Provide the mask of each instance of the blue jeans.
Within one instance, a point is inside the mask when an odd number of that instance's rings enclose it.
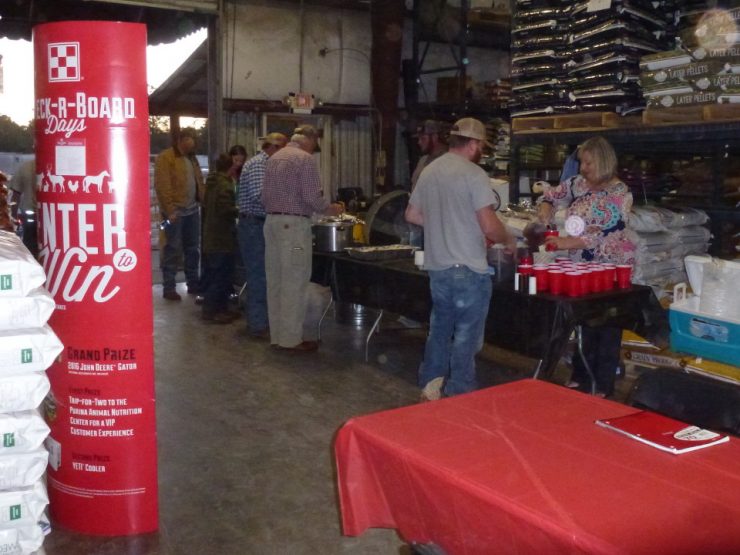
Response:
[[[234,254],[230,252],[229,253],[217,252],[208,252],[209,272],[209,278],[207,287],[204,293],[203,314],[212,316],[218,313],[225,312],[228,307],[229,296],[233,289],[231,282],[234,266]]]
[[[238,229],[238,240],[242,259],[246,273],[247,289],[246,318],[249,328],[252,333],[268,329],[267,292],[265,265],[265,256],[264,219],[251,216],[239,218]]]
[[[184,258],[184,271],[188,288],[192,290],[197,289],[199,281],[198,269],[200,254],[200,216],[198,212],[190,215],[177,217],[174,222],[168,224],[165,228],[166,243],[162,252],[161,267],[163,274],[163,285],[164,291],[174,291],[176,284],[175,280],[177,272],[178,251],[182,251]]]
[[[477,386],[475,362],[475,355],[481,350],[483,343],[485,323],[488,312],[492,288],[492,281],[490,275],[477,273],[464,266],[456,266],[445,270],[429,271],[432,305],[430,329],[425,348],[424,359],[420,368],[419,385],[423,386],[433,379],[440,377],[446,378],[444,392],[448,396],[474,391]]]

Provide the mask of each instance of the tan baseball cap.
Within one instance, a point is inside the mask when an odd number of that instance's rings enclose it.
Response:
[[[284,146],[288,141],[287,137],[283,133],[274,132],[258,138],[259,142],[263,148],[267,145]]]
[[[456,135],[481,141],[486,144],[490,148],[494,148],[492,144],[487,139],[486,130],[484,124],[478,120],[473,118],[463,118],[454,123],[450,132],[450,135]]]
[[[320,133],[314,126],[307,124],[298,127],[294,130],[294,134],[301,135],[314,140],[315,146],[314,152],[319,152],[321,151],[319,143]]]

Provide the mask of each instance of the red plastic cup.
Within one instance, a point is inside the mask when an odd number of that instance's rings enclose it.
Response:
[[[603,265],[604,270],[603,281],[605,291],[609,291],[613,290],[615,286],[616,276],[616,265]]]
[[[590,269],[585,269],[583,270],[578,270],[581,274],[581,290],[583,294],[589,294],[594,292],[594,287],[593,283],[594,275]]]
[[[617,265],[616,269],[616,273],[617,287],[620,289],[628,289],[631,285],[631,279],[632,265]]]
[[[548,281],[547,279],[548,267],[543,265],[535,265],[533,268],[533,273],[536,278],[537,282],[537,291],[548,291]]]
[[[593,278],[592,282],[593,288],[593,292],[602,292],[606,290],[606,285],[604,281],[605,277],[604,276],[605,271],[603,267],[599,266],[595,266],[591,271]]]
[[[582,284],[582,275],[577,272],[566,272],[565,275],[565,294],[570,297],[577,297],[583,295]]]
[[[570,258],[566,257],[556,257],[554,261],[560,263],[565,262],[571,262]]]
[[[523,275],[533,275],[533,265],[529,264],[520,264],[517,269],[518,272]]]
[[[528,254],[526,255],[522,255],[519,260],[519,265],[532,265],[533,263],[533,259],[532,255]]]
[[[556,230],[548,229],[545,233],[545,240],[549,237],[558,237],[560,233]],[[558,250],[555,244],[547,243],[546,244],[546,248],[545,250],[550,252]]]
[[[555,295],[559,295],[564,292],[565,284],[565,272],[562,270],[548,270],[547,275],[548,275],[547,280],[549,289],[551,293]]]

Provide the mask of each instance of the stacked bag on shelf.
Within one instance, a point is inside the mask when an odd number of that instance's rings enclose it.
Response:
[[[517,0],[516,9],[512,18],[511,41],[511,61],[512,101],[510,105],[512,117],[567,112],[571,110],[571,104],[565,93],[565,84],[567,76],[564,65],[568,55],[568,35],[570,27],[570,2],[553,0]]]
[[[489,140],[494,146],[493,153],[494,164],[497,169],[507,170],[511,152],[510,143],[511,126],[508,122],[500,118],[494,118],[486,122],[486,133]]]
[[[43,287],[46,278],[43,270],[14,233],[0,231],[0,496],[0,550],[2,554],[22,555],[34,553],[41,548],[45,534],[49,532],[49,523],[44,514],[48,500],[44,478],[49,455],[43,445],[50,429],[38,410],[50,389],[50,384],[45,372],[64,348],[47,323],[55,307],[54,299]]]
[[[513,16],[511,53],[513,89],[512,116],[519,116],[590,111],[608,111],[626,114],[644,107],[640,86],[639,63],[642,55],[663,51],[674,41],[674,0],[615,0],[600,3],[589,0],[568,1],[548,0],[517,0],[517,10]]]
[[[640,62],[640,81],[649,108],[670,108],[682,106],[693,106],[720,103],[740,103],[740,7],[729,9],[710,9],[710,2],[685,0],[677,2],[679,8],[676,13],[677,35],[675,48],[644,56]]]
[[[647,2],[639,0],[610,0],[608,8],[594,10],[591,0],[581,0],[574,3],[571,12],[572,19],[569,40],[569,59],[566,63],[569,80],[570,98],[581,111],[611,111],[624,114],[644,107],[639,80],[639,65],[641,56],[663,50],[671,39],[673,31],[666,2]]]
[[[687,255],[704,254],[709,250],[710,232],[704,225],[708,220],[707,214],[701,210],[689,208],[633,207],[628,223],[629,228],[637,235],[637,248],[633,282],[640,284],[652,286],[659,298],[667,297],[675,284],[686,280],[686,273],[684,267],[684,259]]]

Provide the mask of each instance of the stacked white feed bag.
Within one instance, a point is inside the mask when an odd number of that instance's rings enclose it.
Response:
[[[629,219],[628,226],[635,234],[637,238],[635,269],[632,282],[652,286],[657,296],[661,298],[669,294],[675,284],[686,280],[683,260],[685,256],[703,254],[708,251],[711,236],[709,230],[703,226],[708,220],[707,214],[700,210],[689,208],[633,207]]]
[[[43,287],[46,278],[41,267],[14,234],[0,232],[0,553],[18,555],[32,554],[42,548],[44,536],[49,530],[49,524],[44,514],[48,501],[44,479],[49,456],[43,445],[50,430],[37,410],[51,388],[45,371],[55,360],[64,347],[47,323],[55,307],[54,299]]]

